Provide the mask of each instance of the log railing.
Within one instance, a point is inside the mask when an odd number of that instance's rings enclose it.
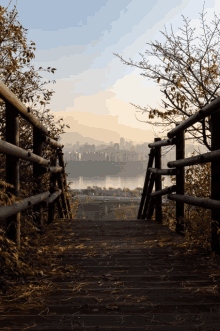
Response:
[[[220,254],[220,133],[219,129],[220,117],[220,97],[219,97],[181,123],[176,125],[176,128],[172,129],[167,135],[169,140],[161,140],[161,138],[155,138],[153,143],[149,143],[150,151],[144,186],[143,190],[137,218],[140,219],[151,219],[155,209],[155,220],[162,223],[162,195],[166,195],[169,200],[176,201],[176,232],[182,235],[185,229],[184,220],[184,203],[195,206],[201,207],[212,210],[212,214],[211,231],[212,235],[211,244],[212,250]],[[184,167],[192,165],[207,163],[211,161],[211,198],[207,199],[184,195]],[[206,116],[211,116],[209,123],[211,134],[211,152],[201,154],[201,155],[185,158],[185,146],[184,131],[192,125],[201,121],[205,121]],[[167,163],[168,169],[161,169],[161,146],[176,145],[176,160]],[[176,184],[165,189],[161,189],[161,175],[176,175]],[[155,192],[152,191],[155,183]],[[202,138],[205,140],[205,132]],[[152,166],[155,160],[155,167]]]
[[[42,211],[42,207],[48,207],[48,222],[50,223],[54,221],[55,202],[57,205],[60,217],[71,217],[70,203],[66,196],[67,190],[66,177],[62,151],[63,145],[59,144],[56,140],[50,138],[50,133],[21,101],[17,97],[15,94],[10,91],[6,85],[0,82],[0,98],[5,101],[6,107],[6,141],[0,140],[0,153],[6,154],[6,182],[15,186],[10,190],[16,197],[20,197],[19,159],[23,159],[33,163],[33,176],[36,187],[33,191],[34,195],[28,197],[15,202],[11,205],[3,206],[0,207],[0,220],[6,219],[6,233],[7,237],[15,241],[19,250],[20,246],[20,212],[32,207],[33,205],[33,211],[37,211],[37,215],[35,221],[41,229],[43,224]],[[33,153],[19,147],[19,119],[18,114],[33,126]],[[42,157],[42,150],[43,144],[48,144],[53,150],[53,156],[50,161]],[[50,175],[50,189],[43,193],[42,180],[42,176],[49,171]],[[56,166],[57,156],[59,161],[59,166]],[[57,181],[59,189],[56,188]],[[59,197],[61,197],[61,205]]]

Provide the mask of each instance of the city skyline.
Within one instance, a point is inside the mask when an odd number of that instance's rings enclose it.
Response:
[[[63,150],[66,151],[74,150],[78,151],[86,146],[88,146],[87,149],[90,148],[90,151],[95,151],[97,147],[101,147],[98,150],[101,148],[112,147],[118,150],[123,150],[123,149],[127,150],[131,148],[130,147],[136,148],[139,146],[144,146],[148,149],[149,149],[148,146],[149,142],[147,142],[140,144],[133,144],[135,143],[131,140],[127,140],[122,137],[121,137],[119,142],[114,143],[113,141],[110,141],[110,143],[98,144],[97,145],[93,144],[89,144],[88,141],[82,144],[79,143],[79,141],[74,142],[65,144]]]
[[[142,144],[133,144],[133,141],[126,141],[122,136],[119,143],[115,143],[114,144],[112,140],[109,144],[101,144],[97,146],[88,144],[88,141],[84,144],[80,145],[78,140],[75,144],[68,143],[70,144],[65,145],[63,149],[64,153],[64,157],[65,161],[94,160],[101,161],[105,160],[114,161],[146,161],[146,156],[148,159],[148,155],[151,149],[148,146],[149,142]],[[185,157],[190,157],[193,151],[204,153],[208,152],[208,150],[205,146],[201,145],[193,144],[185,144]],[[166,151],[165,149],[161,148],[161,152],[162,160],[165,153],[165,160],[175,158],[175,146],[171,149],[171,146],[167,146],[170,150]]]

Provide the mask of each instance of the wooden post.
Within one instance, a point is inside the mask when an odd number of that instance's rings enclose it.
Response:
[[[145,204],[147,188],[149,183],[150,173],[148,169],[151,168],[154,160],[155,153],[155,149],[153,148],[152,147],[149,154],[148,164],[146,172],[145,180],[142,194],[141,194],[142,196],[138,213],[137,219],[142,219],[142,211]]]
[[[62,220],[64,218],[64,214],[62,208],[62,206],[60,200],[60,195],[55,201],[58,208],[59,216]],[[56,180],[58,183],[58,174],[56,174]],[[58,157],[58,152],[56,149],[56,157]],[[58,138],[53,138],[57,141],[58,141]]]
[[[59,196],[56,200],[57,207],[58,207],[59,216],[62,220],[64,217],[64,216],[61,203],[60,201],[60,197]]]
[[[19,119],[18,112],[15,107],[10,104],[11,103],[6,102],[6,141],[19,147]],[[6,182],[14,185],[14,188],[8,188],[7,191],[10,192],[19,198],[20,187],[19,164],[19,158],[11,155],[6,155]],[[20,212],[11,216],[6,219],[6,227],[7,225],[6,233],[7,237],[12,240],[16,242],[17,249],[20,250]]]
[[[179,201],[176,201],[176,222],[177,220],[176,227],[176,233],[180,234],[180,235],[184,236],[183,232],[185,228],[184,223],[184,203]],[[185,134],[184,131],[182,131],[176,134],[176,160],[183,159],[185,158],[185,145],[184,138]],[[183,166],[179,167],[178,168],[178,172],[176,176],[176,194],[184,195],[184,193],[185,171]],[[178,126],[178,124],[175,125]]]
[[[62,205],[64,213],[67,218],[69,218],[68,208],[66,200],[66,197],[64,189],[63,184],[62,174],[59,172],[58,174],[57,172],[57,177],[59,189],[63,190],[62,191],[61,196]]]
[[[108,216],[108,208],[107,203],[104,208],[105,212],[105,216]]]
[[[162,223],[162,196],[159,196],[155,198],[155,220],[160,223]],[[155,150],[156,151],[155,156],[155,168],[157,169],[161,169],[161,147],[156,147]],[[155,192],[161,190],[162,188],[161,175],[159,175],[157,174],[155,178]],[[161,138],[154,138],[154,142],[161,141]]]
[[[150,220],[152,219],[153,213],[155,206],[155,198],[153,198],[151,197],[150,199],[148,208],[146,218]]]
[[[148,186],[147,188],[146,197],[144,209],[142,214],[141,219],[146,219],[146,217],[147,211],[149,207],[150,195],[152,192],[153,187],[155,182],[155,173],[150,173],[150,177]]]
[[[64,207],[64,203],[66,206],[66,214],[68,218],[72,218],[71,210],[70,208],[70,204],[69,200],[66,195],[66,191],[67,185],[66,180],[65,167],[63,158],[63,154],[61,150],[58,150],[59,165],[64,168],[62,175],[60,172],[59,175],[59,180],[60,184],[59,185],[62,185],[62,188],[59,186],[60,189],[62,189],[61,199],[66,201],[65,202],[65,203],[62,201]]]
[[[34,183],[35,187],[33,191],[33,195],[37,194],[42,193],[42,184],[41,165],[37,164],[38,163],[33,163],[33,171]],[[42,146],[43,148],[42,134],[34,125],[33,128],[33,153],[42,156]],[[33,218],[39,228],[42,230],[43,223],[42,214],[42,208],[41,204],[37,204],[33,206],[33,210],[36,214],[36,218],[35,219]]]
[[[63,179],[65,191],[67,194],[67,185],[66,178],[67,174],[65,172],[65,168],[63,156],[63,153],[61,154],[60,155],[59,163],[61,167],[62,166],[64,170],[63,173]],[[71,212],[70,203],[68,197],[67,199],[67,195],[66,197],[68,208],[68,212],[69,210],[70,217],[72,217]]]
[[[48,211],[48,222],[49,224],[53,222],[54,218],[55,208],[55,201],[53,201],[53,202],[49,204]],[[57,174],[55,173],[51,173],[50,176],[50,192],[52,195],[55,191],[56,181]],[[56,155],[53,155],[51,158],[50,162],[50,166],[56,166]]]
[[[217,200],[220,201],[220,159],[213,159],[211,163],[211,199]],[[211,244],[212,250],[216,252],[218,254],[220,254],[220,247],[218,230],[220,227],[220,209],[213,209],[212,212],[212,221],[211,225],[212,239]],[[219,129],[220,115],[220,111],[218,111],[211,115],[211,149],[212,151],[220,149],[220,134]]]

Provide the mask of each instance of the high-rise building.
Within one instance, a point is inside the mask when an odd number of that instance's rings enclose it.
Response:
[[[135,146],[130,146],[130,151],[134,151],[133,152],[135,151]]]
[[[114,144],[114,149],[118,151],[119,151],[119,144],[117,143]]]
[[[125,140],[122,136],[120,139],[120,150],[123,150],[125,147]]]
[[[133,142],[128,141],[130,142],[126,141],[125,144],[125,148],[126,150],[130,150],[131,145],[132,147]]]
[[[87,141],[84,145],[84,152],[89,152],[89,146]]]

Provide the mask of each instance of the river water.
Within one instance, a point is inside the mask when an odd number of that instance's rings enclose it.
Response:
[[[110,189],[108,188],[112,187],[116,189],[119,188],[123,189],[124,188],[130,188],[128,189],[133,190],[138,187],[144,188],[143,187],[145,179],[145,175],[139,175],[141,176],[133,177],[126,177],[114,176],[96,177],[92,177],[90,178],[81,176],[77,178],[68,178],[67,176],[67,182],[72,181],[72,184],[70,184],[70,188],[73,189],[85,189],[89,186],[94,187],[92,186],[97,186],[103,188]],[[173,185],[170,180],[170,178],[166,176],[164,181],[162,183],[162,189],[165,188],[165,185],[169,186]]]

